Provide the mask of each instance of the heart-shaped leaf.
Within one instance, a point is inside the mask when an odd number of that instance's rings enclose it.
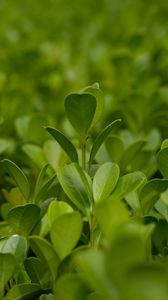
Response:
[[[107,162],[100,166],[95,175],[93,181],[93,194],[95,202],[99,202],[106,199],[108,197],[115,187],[117,183],[119,176],[119,168],[117,164],[109,162]]]
[[[2,162],[5,168],[9,174],[15,182],[17,186],[18,186],[24,197],[27,201],[29,200],[30,192],[30,188],[29,183],[25,175],[22,171],[16,164],[11,161],[7,159],[4,159]]]
[[[67,137],[62,133],[56,129],[51,127],[46,127],[46,129],[59,144],[68,156],[72,162],[78,162],[78,156],[77,151],[75,147]]]
[[[66,114],[70,122],[74,128],[82,137],[86,137],[88,131],[90,127],[95,114],[96,108],[96,98],[92,95],[88,93],[76,94],[78,93],[75,93],[68,95],[65,100],[65,108]]]
[[[76,211],[71,213],[64,214],[56,219],[52,226],[50,233],[51,239],[55,249],[61,259],[68,255],[75,246],[77,243],[80,237],[82,229],[82,219],[80,213]]]
[[[28,236],[31,232],[34,227],[38,221],[40,217],[40,209],[37,205],[33,204],[25,204],[27,205],[19,206],[18,206],[10,210],[7,216],[7,220],[8,222],[15,231],[17,233],[21,235]]]

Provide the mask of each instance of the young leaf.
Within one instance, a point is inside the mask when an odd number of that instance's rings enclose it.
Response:
[[[78,156],[77,151],[75,147],[71,142],[66,136],[56,129],[51,127],[46,127],[46,129],[59,144],[68,156],[72,162],[78,162]]]
[[[95,175],[93,181],[93,195],[95,202],[99,202],[107,198],[116,186],[119,176],[119,168],[117,164],[109,162],[107,162],[100,166]]]
[[[52,242],[56,251],[61,259],[68,255],[75,246],[77,243],[80,237],[82,229],[82,219],[80,213],[76,211],[71,213],[64,214],[56,219],[52,226],[50,233],[51,239]]]
[[[3,295],[3,290],[5,286],[8,281],[13,275],[15,271],[16,267],[16,264],[15,259],[13,255],[9,253],[0,253],[0,265],[1,263],[0,270],[0,294],[1,300]]]
[[[114,125],[115,124],[121,121],[121,119],[118,119],[116,120],[111,123],[106,127],[102,130],[95,140],[92,147],[90,154],[89,163],[89,168],[90,168],[94,159],[96,154],[100,147],[103,143],[112,130]]]
[[[19,206],[18,206],[10,210],[7,216],[7,221],[15,231],[17,233],[21,235],[28,236],[31,232],[33,228],[36,224],[38,221],[40,217],[40,209],[37,205],[33,204],[25,204],[27,205]]]
[[[11,161],[7,159],[4,159],[2,162],[5,168],[9,174],[15,182],[17,186],[18,186],[24,197],[27,201],[29,200],[30,192],[30,188],[29,183],[25,175],[22,171],[16,164]]]
[[[64,191],[74,204],[85,214],[87,214],[89,210],[90,212],[92,194],[90,186],[86,176],[82,169],[78,164],[74,163],[72,163],[72,164],[64,166],[62,169],[58,169],[57,176],[60,183]]]
[[[164,178],[168,179],[168,147],[166,147],[161,150],[159,152],[157,156],[157,161],[159,168],[159,169],[164,177]]]
[[[23,284],[16,285],[10,289],[5,298],[7,300],[16,300],[27,299],[34,300],[32,299],[37,299],[36,297],[40,296],[41,292],[42,294],[42,290],[40,286],[40,285],[32,283],[30,284],[25,283]]]
[[[168,180],[158,179],[153,179],[149,181],[143,186],[143,187],[140,193],[139,199],[140,199],[141,208],[144,215],[147,215],[150,211],[159,198],[161,193],[168,189]]]
[[[73,210],[71,206],[67,203],[63,201],[54,201],[49,205],[48,212],[48,222],[50,227],[51,227],[55,220],[60,216],[64,214],[73,212]]]
[[[30,245],[36,255],[46,267],[47,269],[50,273],[52,277],[52,281],[54,282],[57,274],[57,271],[59,263],[59,259],[57,254],[52,245],[46,240],[38,236],[31,236],[29,237]]]
[[[78,93],[74,93],[69,95],[68,95],[65,100],[65,111],[68,118],[70,122],[76,131],[83,137],[85,137],[90,127],[95,114],[96,108],[96,98],[92,95],[88,93],[76,94]]]

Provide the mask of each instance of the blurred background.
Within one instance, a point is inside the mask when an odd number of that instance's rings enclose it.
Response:
[[[148,135],[156,139],[158,148],[160,139],[167,137],[168,122],[168,4],[163,0],[146,1],[142,0],[56,0],[0,0],[0,155],[4,156],[14,153],[19,142],[32,142],[41,145],[46,137],[42,125],[52,125],[66,131],[66,126],[64,120],[64,100],[66,95],[71,92],[77,92],[85,86],[98,82],[104,94],[105,107],[101,124],[103,125],[119,117],[123,120],[122,127],[127,130],[127,134],[142,138]]]

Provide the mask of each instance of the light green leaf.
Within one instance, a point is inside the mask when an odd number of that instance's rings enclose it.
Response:
[[[72,162],[78,162],[78,156],[77,151],[75,147],[67,137],[62,133],[56,129],[51,127],[46,127],[46,129],[59,144],[62,148],[64,151],[68,156]]]
[[[119,168],[117,164],[109,162],[107,162],[100,166],[95,175],[93,181],[93,195],[95,202],[99,202],[106,199],[108,197],[115,187],[117,183],[119,176]]]
[[[73,163],[69,165],[65,165],[62,169],[58,169],[57,174],[58,179],[64,191],[71,200],[82,212],[86,214],[90,211],[92,195],[90,185],[85,174],[82,169],[78,164],[74,163]]]
[[[71,206],[67,203],[63,201],[54,201],[49,205],[48,212],[48,222],[50,227],[51,227],[56,219],[63,214],[69,213],[73,212],[73,210]]]
[[[40,209],[37,205],[33,204],[25,204],[27,205],[19,206],[18,206],[10,210],[7,216],[7,220],[8,222],[15,231],[17,233],[21,235],[28,236],[31,232],[34,227],[38,221],[40,217]]]
[[[25,238],[25,237],[17,235],[12,235],[14,236],[9,237],[4,244],[1,250],[2,253],[10,253],[14,255],[16,262],[18,266],[22,266],[23,262],[26,257],[27,251],[27,242]]]
[[[161,150],[159,152],[157,156],[157,161],[159,169],[164,177],[164,178],[168,179],[168,147],[166,147]]]
[[[5,168],[9,174],[15,182],[17,186],[18,186],[24,197],[27,201],[29,200],[30,192],[30,188],[29,183],[25,175],[22,171],[16,164],[11,161],[7,159],[4,159],[2,162]]]
[[[24,152],[33,162],[35,164],[40,168],[41,168],[46,164],[46,160],[41,147],[33,144],[26,144],[22,146],[22,149]]]
[[[75,246],[77,243],[80,237],[82,230],[82,220],[81,216],[79,212],[74,212],[70,213],[64,214],[56,219],[52,226],[50,233],[51,239],[55,249],[61,259],[62,259],[68,255]]]
[[[25,283],[23,284],[15,285],[14,287],[10,289],[5,298],[5,300],[24,300],[22,299],[28,300],[32,300],[36,299],[36,297],[40,296],[41,292],[42,294],[42,290],[40,286],[40,285],[32,283],[30,284],[25,284]]]
[[[54,282],[57,274],[57,271],[59,263],[59,259],[57,254],[52,245],[46,240],[45,239],[38,236],[30,236],[29,238],[31,248],[32,246],[33,251],[36,255],[46,267],[48,271],[51,275],[52,276],[51,278],[52,282]]]
[[[113,126],[117,123],[121,121],[121,119],[118,119],[116,120],[111,123],[101,131],[97,137],[94,142],[90,153],[89,164],[89,168],[90,168],[94,159],[96,154],[100,147],[103,143],[107,137],[111,132],[113,128]]]
[[[140,199],[141,208],[144,215],[147,215],[150,211],[154,205],[159,199],[161,193],[168,189],[168,180],[158,179],[153,179],[149,181],[143,186],[143,187],[140,193],[139,199]]]
[[[96,108],[96,98],[92,95],[88,93],[76,94],[78,93],[74,93],[69,95],[68,95],[65,100],[65,111],[68,118],[70,122],[76,131],[83,137],[85,137],[92,123],[95,114]]]

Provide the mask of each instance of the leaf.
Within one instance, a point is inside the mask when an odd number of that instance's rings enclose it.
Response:
[[[57,218],[63,214],[69,213],[73,212],[73,210],[71,206],[67,203],[63,201],[54,201],[49,205],[48,212],[48,221],[50,228],[54,222]]]
[[[96,98],[92,95],[88,93],[76,94],[78,93],[73,93],[69,95],[68,95],[65,100],[65,111],[68,118],[70,122],[74,128],[82,137],[86,137],[86,135],[92,123],[95,114],[96,108]]]
[[[8,281],[12,277],[14,273],[16,268],[16,264],[15,259],[13,255],[9,253],[0,253],[0,264],[1,262],[0,271],[0,297],[4,296],[3,295],[3,290],[5,286]]]
[[[56,129],[51,127],[46,127],[46,129],[52,136],[57,141],[64,151],[68,156],[72,162],[78,162],[78,156],[77,151],[75,147],[71,142],[66,136]]]
[[[107,162],[100,166],[95,175],[93,181],[93,195],[95,202],[99,202],[106,199],[108,197],[115,187],[117,183],[119,176],[119,168],[117,164],[109,162]]]
[[[40,286],[41,285],[35,284],[34,283],[28,284],[24,283],[24,284],[15,285],[14,287],[10,289],[5,298],[5,300],[32,300],[36,299],[36,297],[40,296],[41,292],[42,294],[42,290]]]
[[[128,194],[136,190],[144,183],[146,179],[145,175],[141,172],[140,171],[137,171],[121,176],[119,179],[116,187],[112,194],[112,197],[115,199],[122,199]]]
[[[8,238],[6,242],[4,244],[1,250],[2,253],[10,253],[14,255],[16,262],[18,267],[21,267],[25,258],[26,258],[27,250],[27,242],[25,238],[25,237],[17,235],[12,235],[12,236]]]
[[[168,179],[168,147],[164,147],[166,148],[161,149],[158,154],[157,156],[157,160],[158,166],[160,171],[164,177],[164,178]]]
[[[4,159],[2,162],[5,168],[9,174],[15,182],[17,186],[18,186],[24,197],[27,201],[29,200],[30,192],[30,188],[29,183],[25,175],[22,171],[16,164],[11,161],[7,159]]]
[[[82,169],[79,165],[75,163],[71,163],[70,165],[65,165],[62,169],[58,169],[57,176],[60,183],[64,191],[74,204],[85,214],[87,214],[89,210],[90,212],[92,194],[90,186],[86,176]]]
[[[74,248],[78,241],[80,237],[82,230],[82,220],[81,216],[79,212],[74,212],[70,213],[64,214],[56,219],[51,228],[50,234],[51,240],[53,244],[56,251],[61,259],[65,258],[71,251]]]
[[[46,164],[46,160],[41,147],[33,144],[26,144],[22,146],[22,149],[24,152],[33,162],[35,164],[40,168],[41,168]]]
[[[104,100],[103,93],[99,87],[99,84],[96,83],[90,86],[85,87],[81,92],[82,93],[88,93],[93,95],[96,99],[96,109],[94,117],[92,121],[92,125],[93,125],[98,122],[102,114],[104,106]]]
[[[33,251],[36,255],[46,267],[49,273],[51,274],[52,282],[54,282],[57,274],[57,271],[59,263],[60,262],[57,254],[52,245],[46,240],[45,239],[38,236],[30,236],[29,238],[31,249],[32,247]]]
[[[7,220],[8,222],[15,231],[17,233],[21,235],[28,236],[31,232],[34,227],[38,221],[40,217],[40,209],[37,205],[33,204],[25,204],[27,205],[19,206],[18,206],[10,210],[7,216]]]
[[[139,197],[142,211],[144,215],[147,215],[150,211],[154,205],[159,199],[161,193],[168,189],[168,180],[158,179],[152,179],[145,184],[141,190],[140,195]]]
[[[43,263],[42,263],[40,259],[35,257],[30,257],[26,259],[24,263],[25,268],[30,278],[32,283],[35,283],[40,285],[43,289],[47,288],[51,288],[52,286],[49,279],[49,274],[46,265]]]
[[[96,154],[100,147],[103,143],[112,130],[114,125],[115,124],[121,121],[121,119],[118,119],[116,120],[111,123],[101,131],[97,137],[94,142],[90,153],[89,164],[89,168],[90,168],[94,159]]]
[[[124,146],[122,141],[118,136],[112,135],[114,136],[110,136],[106,139],[105,144],[106,149],[112,161],[118,163],[124,150]]]

